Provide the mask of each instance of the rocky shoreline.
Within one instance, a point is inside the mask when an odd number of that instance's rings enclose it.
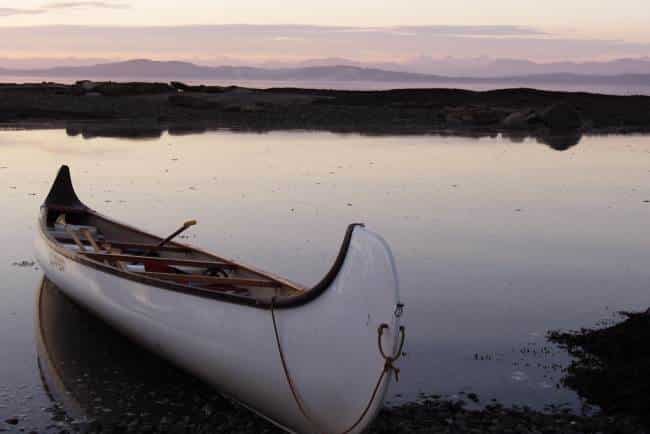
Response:
[[[44,413],[45,425],[37,425],[37,414],[15,415],[0,421],[0,432],[26,432],[67,434],[75,432],[94,434],[125,433],[281,433],[278,428],[239,405],[221,396],[211,387],[131,342],[62,295],[55,287],[46,284],[41,288],[39,314],[42,345],[38,344],[39,368],[51,402],[48,406],[40,409]],[[457,397],[423,396],[416,402],[384,408],[367,432],[379,434],[398,433],[429,433],[606,434],[647,433],[650,423],[648,416],[648,353],[646,346],[650,332],[650,313],[626,314],[623,322],[602,324],[600,329],[550,333],[548,339],[567,348],[575,358],[573,364],[564,372],[563,383],[577,391],[590,407],[584,414],[575,414],[566,406],[552,406],[539,411],[523,406],[506,407],[493,400],[485,400],[473,393],[459,393]],[[119,359],[119,364],[106,362]]]
[[[557,331],[549,333],[549,339],[567,349],[574,358],[562,381],[566,386],[576,391],[590,405],[597,406],[610,415],[626,415],[635,417],[646,426],[650,426],[650,402],[647,397],[650,392],[650,349],[647,344],[650,337],[650,310],[636,313],[624,312],[619,313],[625,320],[597,328],[569,332]]]
[[[182,83],[124,83],[83,81],[72,85],[50,83],[32,84],[0,84],[0,125],[53,124],[60,126],[75,122],[137,122],[160,128],[183,131],[205,128],[225,128],[262,131],[299,129],[376,134],[420,134],[442,132],[486,134],[528,135],[541,138],[589,133],[630,133],[650,131],[650,96],[616,96],[582,93],[552,92],[529,89],[513,89],[479,92],[451,89],[414,89],[379,91],[351,91],[281,88],[262,89],[210,86],[189,86]]]
[[[466,401],[433,397],[398,407],[384,409],[366,432],[370,434],[414,433],[458,434],[491,433],[534,434],[639,434],[649,431],[632,417],[621,415],[614,416],[601,414],[590,416],[579,416],[561,408],[540,412],[524,407],[507,408],[497,403],[490,403],[481,410],[468,410]],[[197,392],[189,402],[197,405],[194,411],[184,412],[182,417],[152,415],[146,412],[135,412],[95,418],[74,418],[67,416],[60,406],[55,405],[45,410],[52,413],[54,422],[45,428],[45,432],[61,434],[76,432],[91,434],[139,433],[165,434],[251,433],[279,434],[284,432],[270,423],[250,413],[245,409],[219,396],[206,397]],[[10,418],[0,423],[0,432],[39,432],[18,418]]]

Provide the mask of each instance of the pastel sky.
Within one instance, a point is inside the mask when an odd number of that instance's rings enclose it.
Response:
[[[0,57],[58,57],[64,55],[77,55],[81,57],[170,57],[184,53],[189,57],[285,58],[353,56],[360,60],[385,60],[416,56],[480,56],[528,58],[533,60],[598,59],[632,56],[650,56],[650,6],[647,0],[555,0],[533,1],[511,0],[400,0],[329,0],[325,2],[298,0],[112,0],[85,1],[0,0]],[[333,39],[328,26],[346,26],[349,38],[339,31]],[[129,43],[115,30],[115,26],[128,26]],[[213,38],[235,37],[241,32],[241,43]],[[116,35],[113,47],[104,40],[112,31]],[[202,41],[188,28],[203,28]],[[223,27],[240,24],[271,26],[267,27]],[[164,39],[170,39],[171,46],[158,40],[164,27]],[[211,26],[219,31],[205,33],[205,28],[196,25]],[[199,53],[194,44],[206,43],[205,49]],[[82,26],[73,31],[68,27],[50,27],[58,25]],[[9,39],[17,36],[23,40]],[[295,25],[302,25],[300,32]]]

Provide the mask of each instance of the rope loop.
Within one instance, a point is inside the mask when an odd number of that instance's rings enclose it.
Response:
[[[378,327],[378,346],[380,354],[385,360],[384,365],[373,391],[367,404],[357,419],[349,428],[342,432],[342,434],[347,434],[353,430],[360,424],[367,414],[376,398],[383,379],[393,373],[397,382],[399,378],[400,369],[393,365],[404,354],[402,352],[405,340],[405,330],[404,326],[400,326],[399,330],[400,336],[400,342],[397,352],[391,356],[387,356],[382,345],[382,339],[384,332],[390,328],[388,324],[384,323]],[[289,371],[283,349],[281,344],[275,312],[275,307],[276,297],[271,297],[270,307],[276,343],[282,366],[286,380],[299,411],[316,432],[322,433],[322,431],[316,422],[307,411]]]
[[[403,348],[405,340],[405,326],[400,326],[399,330],[400,336],[400,343],[398,349],[394,355],[390,356],[386,355],[382,343],[382,339],[384,331],[390,328],[388,324],[384,323],[379,326],[378,331],[378,345],[379,351],[381,355],[385,360],[384,369],[384,373],[394,373],[396,382],[399,382],[399,377],[400,369],[394,366],[394,362],[401,358],[403,354]]]

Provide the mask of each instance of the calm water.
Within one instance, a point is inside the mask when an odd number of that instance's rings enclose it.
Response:
[[[48,303],[35,304],[43,276],[37,267],[15,265],[31,259],[37,211],[60,164],[70,164],[79,196],[94,209],[157,233],[168,233],[190,217],[200,221],[186,241],[307,284],[316,283],[331,266],[348,222],[362,221],[385,237],[393,249],[400,274],[408,339],[400,384],[391,391],[391,403],[416,398],[420,392],[448,395],[475,391],[484,403],[494,398],[508,404],[524,404],[539,408],[561,402],[580,410],[581,402],[573,392],[556,386],[569,357],[544,341],[548,329],[590,327],[624,309],[646,309],[650,304],[647,228],[650,218],[650,148],[649,136],[584,137],[581,143],[561,153],[534,140],[481,139],[429,136],[399,137],[370,137],[309,132],[257,134],[219,132],[145,140],[69,137],[62,131],[0,131],[0,207],[2,211],[0,273],[0,420],[24,414],[34,426],[47,426],[55,416],[48,410],[54,398],[75,413],[79,403],[107,388],[105,383],[127,384],[119,372],[135,369],[130,343],[107,332],[87,331],[92,318],[59,314],[69,303],[52,287],[47,292]],[[90,364],[67,379],[52,380],[52,371],[63,377],[75,359]],[[198,386],[183,376],[174,379],[178,388]],[[82,397],[69,385],[87,379]],[[90,381],[106,370],[115,373],[111,380]],[[67,342],[59,330],[69,330],[75,344]],[[123,349],[101,357],[95,356],[118,345]],[[143,387],[152,387],[159,379],[143,379]],[[121,407],[104,402],[110,412]]]

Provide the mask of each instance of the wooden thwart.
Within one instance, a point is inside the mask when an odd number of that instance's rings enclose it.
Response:
[[[143,243],[127,242],[112,240],[107,240],[101,239],[100,241],[104,244],[109,244],[114,247],[122,249],[135,249],[148,250],[152,249],[155,251],[168,251],[187,252],[192,250],[187,247],[171,245],[166,245],[162,247],[157,247],[157,245],[152,243]],[[67,237],[56,236],[57,241],[68,241]],[[86,244],[90,244],[87,240],[80,240],[81,243]]]
[[[212,267],[219,268],[237,268],[237,265],[224,262],[195,260],[178,258],[158,257],[153,257],[133,255],[101,253],[85,252],[85,255],[93,259],[102,260],[106,259],[111,260],[115,260],[132,263],[158,263],[170,265],[176,265],[193,267],[206,268]]]
[[[78,236],[73,230],[66,228],[66,231],[70,236],[81,252],[86,252],[85,248],[83,244]]]
[[[92,246],[96,253],[97,252],[101,252],[102,250],[88,229],[82,229],[81,232]]]

